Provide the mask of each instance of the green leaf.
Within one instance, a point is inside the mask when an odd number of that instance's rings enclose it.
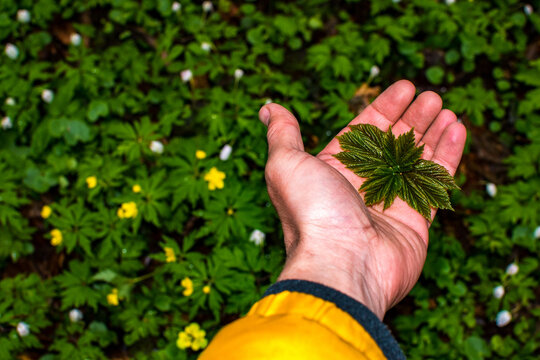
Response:
[[[414,128],[396,138],[393,134],[390,126],[386,133],[372,125],[366,124],[349,126],[352,130],[338,137],[343,152],[333,155],[349,169],[359,176],[367,178],[358,191],[365,192],[364,201],[367,206],[372,206],[384,201],[383,211],[389,208],[393,203],[397,195],[427,219],[431,221],[431,207],[446,209],[452,209],[447,190],[459,188],[455,183],[453,178],[444,167],[431,161],[420,159],[425,146],[415,146]]]

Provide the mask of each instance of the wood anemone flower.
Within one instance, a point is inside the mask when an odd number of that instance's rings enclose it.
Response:
[[[358,190],[365,192],[364,199],[366,205],[371,206],[384,201],[384,210],[390,207],[397,196],[431,222],[431,207],[453,210],[447,191],[451,189],[459,189],[453,178],[444,167],[432,161],[420,159],[425,145],[415,147],[414,128],[396,138],[389,127],[388,131],[384,132],[375,126],[367,124],[350,125],[351,130],[338,137],[343,152],[333,155],[357,175],[367,179]]]

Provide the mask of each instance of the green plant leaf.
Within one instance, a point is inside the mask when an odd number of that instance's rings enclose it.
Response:
[[[446,209],[452,209],[447,190],[454,189],[459,189],[453,178],[444,167],[432,161],[421,159],[424,146],[415,147],[414,128],[396,138],[393,134],[390,127],[386,133],[375,126],[367,124],[349,126],[352,130],[338,137],[341,147],[344,151],[334,155],[339,160],[349,169],[359,176],[367,178],[358,191],[365,192],[364,201],[368,207],[384,201],[383,210],[391,207],[397,195],[427,219],[431,220],[431,207]]]

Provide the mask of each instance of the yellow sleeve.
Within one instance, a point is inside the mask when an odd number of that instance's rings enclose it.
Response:
[[[314,360],[343,359],[375,360],[390,359],[406,359],[386,327],[364,306],[345,295],[322,285],[300,280],[286,280],[273,285],[265,297],[254,305],[246,316],[228,325],[219,332],[198,359],[203,360],[230,359],[241,360],[248,359],[273,360],[306,359]]]

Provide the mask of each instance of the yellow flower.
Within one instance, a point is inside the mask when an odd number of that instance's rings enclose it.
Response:
[[[177,346],[181,349],[185,349],[191,347],[192,350],[197,351],[206,347],[209,341],[205,338],[206,332],[200,328],[199,324],[193,323],[185,327],[184,331],[179,333],[177,341]]]
[[[43,206],[41,210],[41,214],[42,218],[46,219],[49,218],[52,212],[52,210],[50,206],[46,205],[44,206]]]
[[[174,262],[176,261],[176,257],[174,251],[171,247],[165,247],[164,250],[166,258],[166,262]]]
[[[208,182],[208,186],[209,190],[222,189],[224,186],[224,181],[223,181],[226,177],[225,173],[220,171],[215,167],[212,167],[208,173],[204,176],[204,180]]]
[[[184,332],[180,332],[178,336],[177,343],[178,348],[182,349],[182,350],[187,348],[191,346],[192,340],[190,336],[186,333]]]
[[[181,282],[181,286],[182,286],[185,288],[183,292],[184,297],[185,296],[189,296],[192,295],[193,291],[193,283],[191,279],[187,277],[185,277]]]
[[[202,291],[204,292],[202,293],[209,294],[211,290],[211,287],[208,285],[207,285],[205,286],[204,286]]]
[[[205,152],[201,150],[197,150],[195,154],[196,158],[198,159],[202,159],[206,158],[207,155],[206,152]]]
[[[118,306],[119,304],[118,291],[115,287],[107,296],[107,300],[108,304],[114,306]]]
[[[51,245],[56,246],[60,245],[62,243],[63,239],[63,237],[61,231],[58,229],[54,229],[50,232],[51,238]]]
[[[232,216],[234,213],[234,209],[230,208],[228,208],[227,213],[227,215]]]
[[[86,182],[89,189],[92,189],[96,187],[97,183],[97,178],[95,176],[91,176],[86,178]]]
[[[141,192],[142,189],[140,185],[136,184],[134,186],[133,184],[132,190],[134,193],[138,193]]]
[[[208,340],[205,338],[201,338],[203,339],[194,339],[192,342],[191,346],[192,350],[197,351],[206,347],[208,343]]]
[[[118,209],[117,213],[118,217],[123,218],[134,218],[136,217],[138,213],[137,206],[135,202],[126,202],[128,203],[123,203],[121,207]]]

